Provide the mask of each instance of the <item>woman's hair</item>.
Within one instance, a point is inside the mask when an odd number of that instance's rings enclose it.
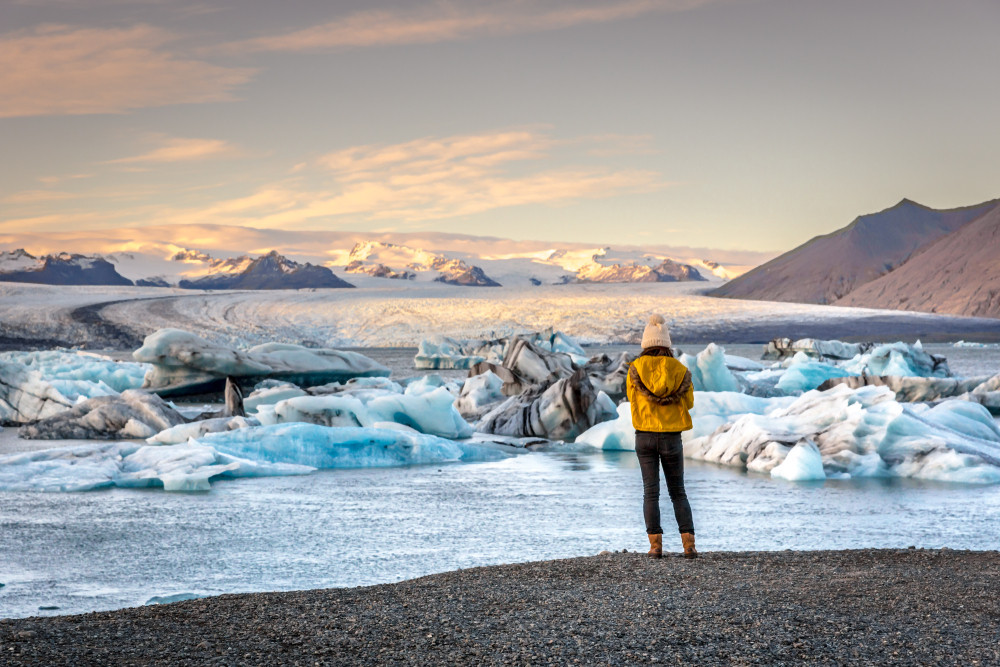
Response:
[[[670,347],[662,347],[656,346],[658,347],[651,347],[644,349],[639,356],[656,356],[673,358],[674,355]]]

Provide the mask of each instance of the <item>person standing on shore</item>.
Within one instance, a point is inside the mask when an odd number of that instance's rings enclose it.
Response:
[[[660,481],[659,470],[662,466],[675,516],[681,536],[685,558],[696,558],[694,523],[683,480],[683,450],[681,433],[694,427],[689,411],[695,403],[691,374],[686,367],[674,358],[669,330],[662,315],[653,315],[645,328],[641,343],[643,352],[629,367],[626,386],[635,434],[636,453],[639,461],[643,483],[643,512],[650,545],[649,557],[662,558],[662,532],[659,503]]]

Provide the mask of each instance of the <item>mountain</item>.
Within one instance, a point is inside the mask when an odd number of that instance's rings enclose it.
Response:
[[[576,282],[664,282],[703,281],[707,280],[694,267],[676,262],[670,259],[665,259],[658,265],[653,267],[637,263],[604,265],[594,262],[579,269],[576,274]]]
[[[255,259],[246,256],[220,261],[213,268],[213,272],[204,277],[192,280],[181,280],[177,286],[187,289],[220,290],[236,289],[253,290],[315,288],[331,288],[354,287],[336,276],[329,268],[308,263],[303,264],[287,259],[276,251],[272,251]]]
[[[713,291],[710,295],[724,297],[824,304],[832,303],[864,284],[876,279],[899,266],[915,253],[996,207],[999,199],[972,206],[945,210],[935,210],[905,199],[894,206],[880,212],[856,218],[850,225],[826,235],[816,237],[804,244],[748,272]]]
[[[1000,206],[996,206],[988,212],[952,233],[927,246],[893,271],[860,287],[836,302],[836,305],[912,310],[985,317],[1000,317]]]
[[[133,285],[132,281],[120,275],[112,264],[101,257],[64,253],[35,257],[21,248],[10,252],[0,252],[0,281],[49,284],[54,285]]]
[[[352,273],[364,273],[371,276],[395,279],[408,279],[421,278],[449,284],[469,286],[500,286],[500,284],[488,276],[480,267],[468,264],[462,259],[450,258],[443,255],[401,245],[375,241],[363,241],[355,244],[348,256],[345,271]]]

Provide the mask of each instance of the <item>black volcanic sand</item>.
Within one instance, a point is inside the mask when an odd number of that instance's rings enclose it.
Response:
[[[751,665],[815,663],[832,665],[909,664],[1000,665],[1000,553],[910,550],[709,553],[691,562],[673,555],[657,561],[632,553],[470,569],[381,586],[282,593],[231,595],[172,604],[74,616],[0,621],[0,664],[532,664],[631,664],[642,663]]]

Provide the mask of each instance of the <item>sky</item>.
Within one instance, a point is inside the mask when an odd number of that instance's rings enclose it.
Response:
[[[967,205],[1000,197],[1000,90],[994,82],[1000,55],[1000,4],[994,0],[523,0],[424,2],[285,0],[0,0],[0,233],[23,234],[179,225],[234,225],[278,230],[449,233],[607,245],[685,246],[775,253],[908,198],[939,209]]]

